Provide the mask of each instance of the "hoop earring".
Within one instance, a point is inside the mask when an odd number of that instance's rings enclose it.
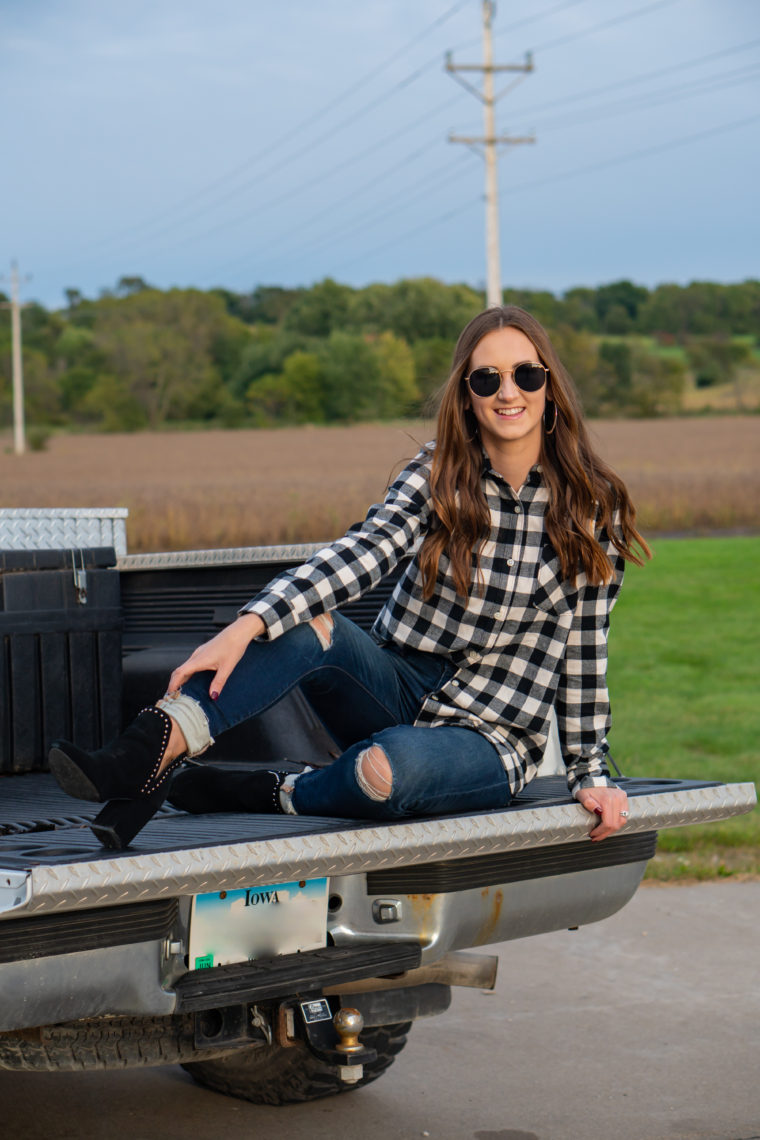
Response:
[[[548,436],[552,434],[556,429],[558,417],[558,409],[555,401],[547,399],[546,404],[550,404],[553,406],[554,410],[553,418],[551,420],[551,427],[547,426],[546,405],[545,406],[543,416],[545,435]]]

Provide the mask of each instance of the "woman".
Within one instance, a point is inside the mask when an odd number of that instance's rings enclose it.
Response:
[[[236,772],[194,766],[174,777],[169,801],[189,811],[266,811],[381,819],[503,808],[534,775],[546,744],[551,707],[555,708],[571,793],[597,820],[590,837],[598,842],[620,829],[628,815],[626,794],[609,779],[606,763],[609,710],[606,682],[608,618],[622,580],[624,560],[642,562],[633,547],[650,554],[634,525],[634,511],[623,483],[592,451],[573,386],[541,325],[521,308],[490,307],[470,322],[459,337],[440,407],[436,442],[413,459],[362,524],[300,566],[276,579],[243,609],[237,619],[172,673],[167,695],[140,716],[113,745],[90,754],[62,741],[51,748],[50,767],[63,790],[82,799],[113,800],[95,821],[95,831],[108,846],[125,846],[164,800],[172,771],[184,757],[201,755],[219,732],[263,711],[298,684],[344,752],[330,767],[292,775],[264,771]],[[369,635],[333,610],[367,590],[408,555],[413,556]]]

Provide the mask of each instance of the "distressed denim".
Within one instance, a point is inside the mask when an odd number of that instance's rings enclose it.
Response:
[[[303,773],[293,782],[292,807],[299,814],[354,818],[389,819],[500,808],[509,804],[510,794],[506,771],[493,745],[478,732],[457,726],[413,726],[422,701],[453,675],[456,666],[444,655],[378,645],[367,633],[338,613],[332,613],[333,627],[329,642],[308,623],[297,626],[273,641],[252,641],[215,702],[208,696],[212,673],[198,673],[184,685],[175,710],[170,700],[161,704],[184,727],[180,706],[192,700],[194,712],[202,712],[208,725],[207,740],[197,741],[198,716],[193,716],[197,755],[219,733],[263,712],[298,685],[343,752],[331,766]],[[357,762],[372,745],[378,745],[386,755],[393,774],[389,798],[378,801],[363,791],[357,778]]]

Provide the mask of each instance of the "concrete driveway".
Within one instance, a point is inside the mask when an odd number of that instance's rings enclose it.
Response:
[[[496,992],[457,991],[449,1014],[416,1024],[407,1047],[390,1071],[373,1086],[348,1095],[285,1109],[262,1108],[201,1090],[178,1068],[80,1074],[18,1074],[0,1071],[0,1127],[6,1140],[236,1140],[265,1137],[281,1140],[333,1140],[336,1136],[366,1140],[714,1140],[760,1140],[760,882],[724,883],[679,887],[645,887],[621,913],[598,925],[499,945],[500,971]]]

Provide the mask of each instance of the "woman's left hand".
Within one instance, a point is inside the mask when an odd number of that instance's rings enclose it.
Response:
[[[590,833],[591,841],[600,841],[613,834],[625,825],[628,815],[628,801],[626,793],[618,787],[595,787],[580,789],[576,794],[577,799],[588,812],[595,813],[600,817],[597,825]]]

